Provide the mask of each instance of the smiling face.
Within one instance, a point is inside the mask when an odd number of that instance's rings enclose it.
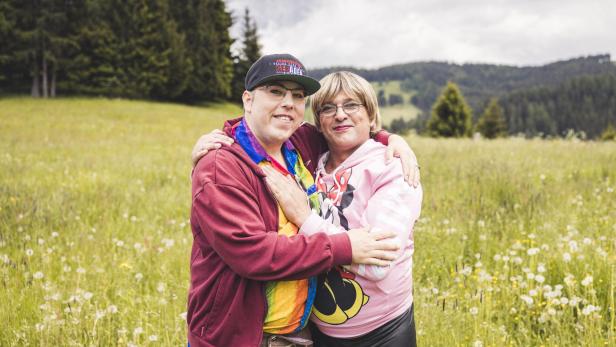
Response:
[[[299,126],[303,120],[305,108],[305,94],[303,89],[298,83],[287,81],[281,81],[257,87],[252,91],[245,91],[243,95],[243,102],[246,121],[251,131],[270,155],[272,151],[279,151],[283,143],[290,138],[293,133]]]
[[[352,153],[370,138],[370,130],[375,124],[369,119],[366,107],[362,106],[355,112],[351,114],[345,113],[342,106],[352,104],[350,103],[362,104],[359,100],[353,98],[343,91],[340,91],[334,98],[323,103],[323,105],[336,105],[338,106],[335,114],[327,117],[323,116],[319,116],[320,120],[320,129],[327,141],[331,151],[347,156]]]

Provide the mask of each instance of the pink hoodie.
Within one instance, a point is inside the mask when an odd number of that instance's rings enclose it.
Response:
[[[388,164],[384,162],[386,147],[369,139],[337,168],[328,175],[324,169],[329,153],[325,154],[320,158],[315,178],[321,201],[321,214],[313,213],[301,227],[299,232],[309,235],[325,230],[330,234],[345,232],[349,229],[371,226],[373,230],[394,230],[401,247],[398,259],[389,267],[369,266],[353,264],[344,268],[334,268],[321,277],[311,319],[323,333],[333,337],[348,338],[363,335],[399,316],[409,309],[413,301],[412,288],[412,257],[414,249],[413,226],[419,216],[423,194],[421,187],[412,188],[404,181],[400,160],[396,159]]]

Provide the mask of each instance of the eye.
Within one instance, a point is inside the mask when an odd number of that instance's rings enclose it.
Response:
[[[282,89],[282,88],[274,86],[273,86],[269,88],[269,92],[274,95],[277,96],[281,96],[285,94],[285,90]]]
[[[320,113],[324,114],[328,114],[336,111],[336,106],[329,104],[331,105],[325,105],[321,107]]]
[[[342,106],[345,108],[353,109],[356,108],[360,106],[360,104],[355,102],[350,102],[345,104]]]
[[[293,92],[293,97],[296,99],[304,99],[305,97],[305,96],[304,92],[300,91],[296,92]]]

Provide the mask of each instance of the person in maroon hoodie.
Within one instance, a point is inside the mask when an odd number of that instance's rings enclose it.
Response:
[[[266,185],[263,166],[270,166],[285,174],[293,175],[309,196],[316,191],[312,177],[319,155],[326,150],[326,142],[311,125],[303,125],[305,97],[317,91],[320,86],[317,81],[305,75],[305,67],[294,57],[287,54],[262,56],[248,71],[243,97],[244,113],[242,118],[227,122],[224,128],[225,134],[234,139],[234,143],[209,152],[195,166],[192,177],[192,193],[191,224],[194,239],[190,264],[191,275],[187,316],[189,345],[193,347],[210,346],[250,346],[273,345],[284,340],[289,341],[279,345],[311,345],[302,333],[311,311],[315,288],[315,276],[334,266],[354,263],[385,266],[396,257],[397,244],[391,242],[392,232],[369,232],[363,228],[335,235],[317,233],[311,236],[299,235],[295,226],[286,219]],[[313,204],[314,198],[306,203]]]

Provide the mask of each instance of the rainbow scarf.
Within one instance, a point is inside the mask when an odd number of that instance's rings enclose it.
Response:
[[[315,276],[307,279],[287,281],[270,281],[265,283],[266,300],[268,305],[263,331],[272,334],[286,334],[300,331],[307,324],[312,308],[316,292],[317,280]],[[255,163],[261,166],[270,165],[285,175],[289,174],[293,176],[308,195],[310,207],[314,210],[319,211],[319,203],[314,180],[312,174],[304,165],[303,160],[289,140],[282,145],[282,152],[285,162],[284,166],[267,154],[256,138],[252,133],[243,118],[240,122],[236,123],[233,130],[233,137]],[[288,221],[279,205],[279,219],[278,234],[290,236],[296,235],[299,231],[298,227]]]

